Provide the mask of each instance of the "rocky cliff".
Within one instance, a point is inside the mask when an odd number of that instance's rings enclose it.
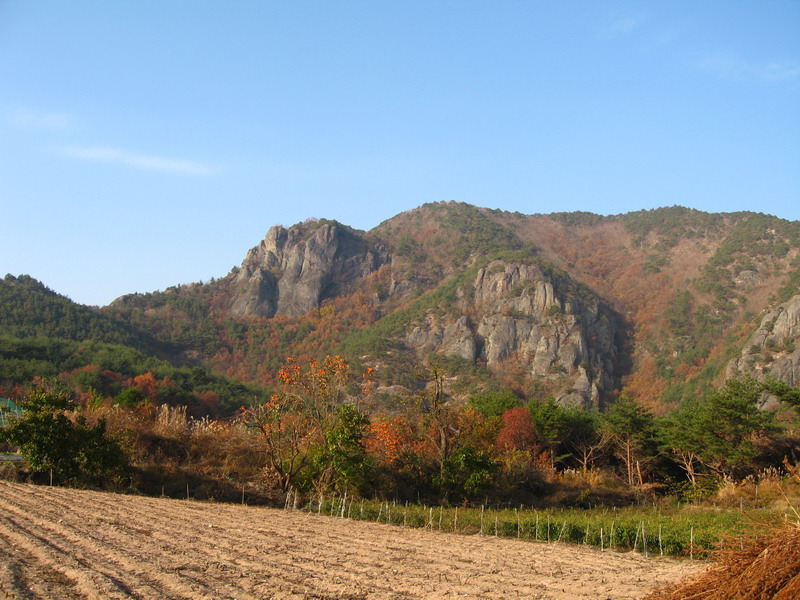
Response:
[[[388,260],[388,254],[382,246],[368,243],[359,232],[334,222],[299,224],[288,229],[281,226],[272,227],[259,245],[251,249],[231,283],[231,312],[237,315],[252,315],[270,317],[275,315],[298,316],[320,306],[323,301],[353,291],[364,278],[375,271]]]
[[[800,295],[796,295],[776,308],[766,312],[759,327],[747,341],[740,357],[731,360],[725,373],[728,378],[744,375],[750,375],[759,379],[770,378],[781,380],[792,386],[800,386]]]
[[[560,283],[539,264],[494,260],[478,270],[474,278],[458,288],[452,305],[427,312],[422,319],[407,323],[396,337],[423,362],[433,353],[460,357],[474,364],[484,364],[497,375],[513,364],[523,377],[548,382],[560,402],[571,405],[597,408],[611,395],[617,378],[615,373],[617,320],[610,308],[562,274]],[[259,245],[250,250],[237,273],[230,279],[230,310],[234,315],[270,317],[277,315],[300,316],[321,305],[326,300],[351,293],[384,264],[392,271],[392,255],[383,244],[368,242],[361,233],[334,222],[300,224],[290,228],[272,227]],[[404,278],[391,283],[388,296],[395,300],[412,293],[417,285]]]
[[[431,312],[425,321],[407,330],[404,341],[421,359],[434,352],[484,363],[492,372],[500,372],[512,363],[520,366],[524,377],[554,383],[558,402],[567,405],[598,408],[610,395],[615,385],[617,318],[609,308],[589,293],[580,294],[564,289],[538,265],[494,261],[479,270],[473,282],[458,289],[456,304],[459,316],[434,316]]]

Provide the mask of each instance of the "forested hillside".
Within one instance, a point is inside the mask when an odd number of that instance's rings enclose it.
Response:
[[[302,361],[340,353],[357,365],[374,368],[379,386],[376,396],[387,405],[428,385],[418,369],[433,365],[444,373],[444,392],[457,400],[484,391],[509,390],[524,399],[554,398],[563,405],[601,410],[621,394],[661,411],[722,384],[725,372],[771,373],[795,385],[793,366],[770,370],[770,364],[791,362],[796,332],[791,328],[769,347],[742,356],[747,340],[763,325],[762,318],[796,296],[800,279],[800,224],[757,213],[710,214],[678,206],[613,216],[586,213],[519,214],[448,202],[425,205],[394,217],[365,233],[333,221],[311,220],[288,228],[277,226],[228,274],[211,282],[182,285],[158,292],[125,296],[100,310],[76,305],[28,277],[5,277],[0,317],[4,336],[121,344],[179,368],[200,367],[260,386],[275,385],[278,371],[290,356]],[[5,373],[6,385],[21,384],[36,368]],[[46,373],[62,372],[51,362]],[[77,368],[65,361],[64,370]]]
[[[0,283],[0,321],[4,335],[22,338],[37,337],[48,337],[72,340],[81,340],[88,339],[100,342],[129,345],[144,349],[148,348],[154,350],[159,345],[152,337],[124,322],[113,318],[95,309],[77,304],[49,289],[42,283],[26,275],[15,277],[9,274]]]
[[[98,402],[109,397],[126,406],[145,400],[189,407],[191,414],[221,416],[230,414],[244,403],[258,398],[263,392],[256,386],[244,384],[223,375],[213,373],[200,363],[192,364],[179,355],[178,346],[161,341],[127,323],[95,309],[78,305],[27,276],[6,276],[0,285],[0,395],[20,397],[30,383],[44,379],[59,379],[77,391],[84,400]]]

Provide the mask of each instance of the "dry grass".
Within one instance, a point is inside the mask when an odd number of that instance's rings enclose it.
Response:
[[[265,478],[265,456],[257,434],[240,423],[222,423],[205,418],[197,419],[188,416],[185,406],[172,407],[165,405],[156,406],[146,403],[131,409],[106,404],[81,412],[91,424],[102,418],[106,421],[109,434],[117,439],[124,448],[135,474],[131,482],[139,491],[154,495],[163,494],[174,497],[186,497],[232,501],[241,500],[244,491],[249,502],[259,503],[272,496]]]
[[[792,511],[791,507],[796,506],[800,503],[800,479],[797,474],[791,471],[787,474],[784,469],[770,467],[739,481],[735,481],[729,478],[724,478],[719,485],[716,493],[712,499],[715,505],[732,508],[739,507],[770,507],[779,511]]]
[[[741,550],[720,552],[715,565],[699,576],[675,587],[667,588],[647,596],[645,600],[793,600],[800,598],[800,528],[796,525],[786,525],[752,541]]]

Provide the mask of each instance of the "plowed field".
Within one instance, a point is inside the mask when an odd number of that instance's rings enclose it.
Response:
[[[561,544],[532,543],[491,537],[465,536],[263,508],[142,497],[0,482],[0,598],[27,599],[268,599],[540,598],[572,599],[638,598],[653,588],[702,568],[698,564],[652,559]]]

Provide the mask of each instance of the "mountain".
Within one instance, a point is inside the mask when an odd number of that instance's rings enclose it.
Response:
[[[482,208],[454,202],[431,203],[398,215],[366,233],[329,220],[309,221],[287,228],[274,226],[229,275],[209,283],[180,286],[158,293],[123,297],[102,311],[164,342],[175,344],[213,368],[245,380],[269,384],[286,356],[309,358],[336,351],[379,370],[383,390],[392,394],[424,385],[418,366],[435,364],[445,369],[451,394],[462,397],[477,389],[509,388],[527,397],[555,396],[561,403],[599,408],[621,393],[655,407],[676,402],[719,382],[769,313],[798,294],[800,267],[800,223],[751,212],[711,214],[678,206],[611,216],[584,213],[520,214]]]
[[[290,227],[274,226],[229,275],[207,282],[176,286],[161,292],[128,295],[91,314],[103,319],[109,336],[132,336],[127,343],[157,350],[175,364],[199,364],[239,380],[267,386],[275,382],[276,373],[289,355],[304,360],[330,353],[344,353],[352,362],[377,369],[380,386],[377,396],[389,406],[400,395],[412,395],[439,372],[448,394],[459,399],[482,390],[510,389],[527,398],[553,397],[563,404],[601,409],[621,393],[659,410],[706,390],[727,376],[750,373],[798,383],[797,314],[800,303],[800,223],[752,212],[712,214],[677,206],[610,216],[582,212],[523,215],[452,202],[431,203],[397,215],[367,233],[330,220],[310,220]],[[27,323],[18,310],[10,320],[17,329]],[[39,331],[28,323],[29,334]]]

